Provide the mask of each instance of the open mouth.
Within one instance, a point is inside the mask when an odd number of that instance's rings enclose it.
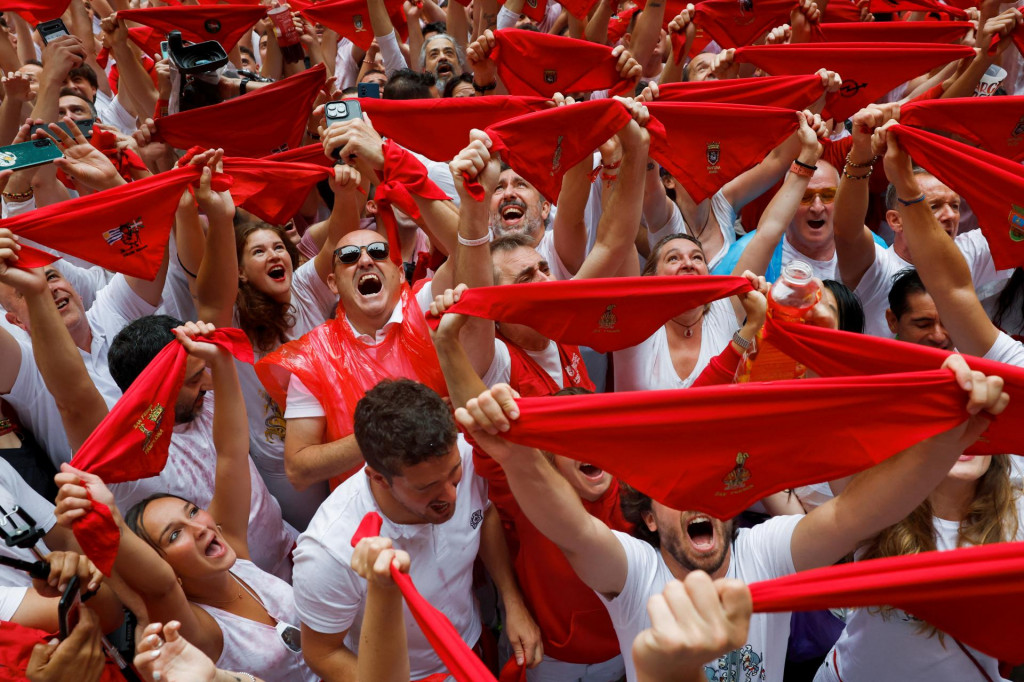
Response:
[[[58,311],[62,311],[70,305],[70,297],[63,297],[55,300]]]
[[[507,204],[500,209],[500,215],[503,221],[507,223],[515,223],[524,218],[526,206],[520,202],[516,201]]]
[[[442,62],[437,65],[436,70],[437,76],[449,76],[453,74],[453,68],[448,62]]]
[[[713,549],[715,544],[714,529],[712,522],[707,516],[697,516],[688,523],[686,530],[689,538],[694,547],[699,551],[707,551]]]
[[[822,228],[825,224],[825,219],[817,220],[812,220],[808,219],[807,223],[812,229],[816,230]]]
[[[282,265],[278,265],[271,268],[268,272],[268,276],[276,282],[284,282],[286,275],[286,268]]]
[[[446,515],[451,507],[451,504],[446,502],[442,502],[440,503],[433,503],[428,506],[434,512],[439,515]]]
[[[357,284],[357,291],[364,296],[371,296],[380,292],[383,288],[383,284],[379,276],[374,273],[366,273],[359,278]]]
[[[204,553],[208,557],[218,557],[224,554],[226,549],[225,546],[214,537],[207,546]]]
[[[598,467],[588,463],[579,464],[579,471],[589,480],[594,481],[598,481],[602,479],[604,475],[604,471]]]

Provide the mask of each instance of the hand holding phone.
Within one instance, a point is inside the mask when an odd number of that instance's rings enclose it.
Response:
[[[58,18],[53,20],[40,23],[36,26],[44,45],[59,37],[63,36],[70,35],[68,30],[62,19]]]
[[[337,101],[327,102],[324,109],[325,120],[328,128],[335,123],[352,120],[361,119],[362,115],[361,107],[358,101],[349,99]],[[334,150],[333,155],[335,159],[340,158],[340,148]]]
[[[58,612],[60,639],[67,639],[78,623],[80,616],[81,603],[80,580],[76,574],[69,581],[58,604]]]

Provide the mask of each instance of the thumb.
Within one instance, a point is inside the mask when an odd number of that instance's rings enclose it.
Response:
[[[37,644],[33,647],[27,669],[28,671],[39,670],[47,664],[53,655],[59,643],[58,638],[54,638],[44,644]]]
[[[525,661],[524,648],[520,639],[516,639],[516,641],[512,643],[513,647],[514,654],[517,665],[521,667],[525,665]]]

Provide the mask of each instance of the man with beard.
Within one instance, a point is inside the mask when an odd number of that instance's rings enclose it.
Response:
[[[856,476],[839,495],[805,515],[779,516],[753,528],[736,529],[732,520],[719,520],[700,512],[671,509],[639,493],[623,490],[623,515],[637,526],[637,537],[614,531],[587,513],[575,491],[540,451],[508,442],[500,436],[519,415],[515,393],[506,385],[495,386],[456,411],[456,420],[484,451],[501,464],[517,502],[529,520],[561,549],[579,577],[602,598],[611,617],[626,663],[627,681],[637,680],[631,654],[632,641],[651,624],[645,605],[673,579],[685,579],[692,571],[704,571],[714,578],[737,578],[748,583],[831,565],[856,548],[858,544],[907,516],[943,479],[962,453],[988,426],[985,408],[1000,413],[1006,404],[1001,379],[972,372],[958,355],[944,361],[969,396],[967,408],[970,418],[954,428],[915,445]],[[747,645],[705,665],[708,680],[757,679],[782,682],[791,614],[756,614],[751,620]]]
[[[464,58],[454,38],[448,34],[440,33],[432,36],[424,42],[421,52],[420,59],[421,70],[434,75],[438,91],[442,92],[446,83],[452,78],[460,76],[463,71],[462,65]]]

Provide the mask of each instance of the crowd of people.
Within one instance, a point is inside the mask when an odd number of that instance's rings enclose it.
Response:
[[[0,610],[0,678],[78,680],[394,682],[497,679],[534,682],[1024,680],[1023,660],[1005,660],[891,604],[827,611],[758,613],[748,585],[836,564],[1024,540],[1024,428],[990,448],[992,421],[1019,400],[1024,353],[1024,200],[994,221],[980,203],[986,179],[911,152],[913,114],[946,102],[960,107],[921,126],[950,148],[970,148],[1020,191],[1024,103],[1024,15],[1000,0],[705,0],[695,5],[652,1],[349,0],[223,5],[137,0],[0,0],[0,308]],[[763,378],[801,394],[828,385],[827,371],[804,357],[787,358],[786,373],[760,376],[789,322],[816,329],[836,343],[873,349],[889,373],[927,375],[957,409],[943,424],[921,424],[881,389],[866,414],[776,410],[771,441],[818,456],[774,463],[779,486],[765,482],[751,392]],[[619,446],[634,414],[595,400],[651,392],[715,396],[730,462],[682,500],[647,484],[703,476],[716,444],[677,428],[674,460]],[[601,404],[589,426],[616,448],[613,456],[524,444],[535,410]],[[801,422],[827,434],[830,420],[856,421],[857,442],[805,442]],[[813,294],[795,317],[781,302],[779,285],[799,281]],[[633,296],[588,317],[592,298],[619,287]],[[670,285],[689,303],[656,309],[643,300]],[[33,144],[57,148],[55,161],[24,164],[20,155]],[[509,311],[569,291],[577,294],[524,318]],[[711,514],[740,492],[752,500],[737,516]],[[875,463],[846,464],[851,451],[871,450]],[[69,584],[84,600],[69,622]],[[649,416],[662,429],[684,415]],[[333,102],[360,103],[338,119]]]

